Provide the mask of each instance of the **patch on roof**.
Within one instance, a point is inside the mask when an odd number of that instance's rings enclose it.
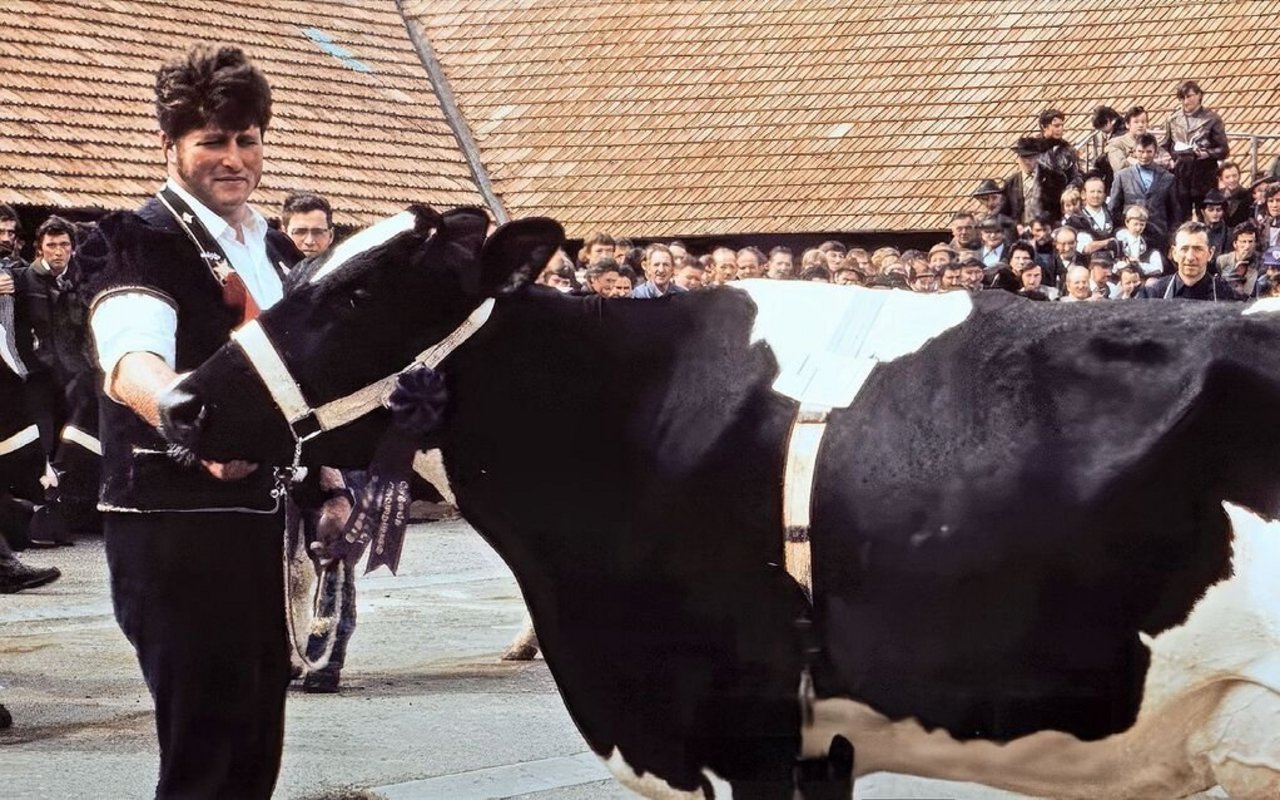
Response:
[[[373,73],[373,69],[363,62],[355,58],[351,52],[334,42],[331,36],[322,30],[311,27],[304,27],[300,30],[324,52],[332,56],[354,71],[362,73]]]

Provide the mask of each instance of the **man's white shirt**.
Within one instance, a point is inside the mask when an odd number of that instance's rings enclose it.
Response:
[[[120,359],[130,352],[151,352],[162,358],[171,368],[176,368],[177,309],[152,293],[126,290],[108,296],[94,307],[90,321],[100,365],[109,382]],[[250,207],[242,224],[243,242],[237,240],[234,228],[170,178],[166,185],[183,199],[222,249],[260,309],[267,309],[283,296],[282,283],[266,252],[267,221],[257,210]]]

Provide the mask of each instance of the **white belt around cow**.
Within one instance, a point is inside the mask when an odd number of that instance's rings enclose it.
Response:
[[[285,418],[297,442],[304,442],[323,432],[343,426],[382,406],[393,389],[400,374],[418,366],[435,367],[479,329],[488,320],[495,302],[490,297],[480,304],[461,325],[437,343],[423,351],[405,368],[345,396],[316,407],[311,406],[269,337],[257,319],[247,323],[231,333],[231,339],[241,348]]]
[[[16,432],[3,440],[0,440],[0,457],[16,451],[37,440],[39,436],[38,427],[33,424]]]
[[[818,451],[828,423],[831,407],[809,404],[802,404],[792,425],[789,437],[783,485],[784,565],[787,572],[802,588],[812,602],[812,565],[810,540],[811,510],[813,489]]]

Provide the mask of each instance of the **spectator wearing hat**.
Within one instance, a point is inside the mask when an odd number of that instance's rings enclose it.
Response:
[[[1257,278],[1256,285],[1252,296],[1261,297],[1268,297],[1275,296],[1280,289],[1280,247],[1273,247],[1263,251],[1261,257],[1261,263],[1264,274]]]
[[[1006,260],[1005,252],[1008,247],[1005,243],[1004,230],[999,218],[995,216],[987,216],[980,222],[979,228],[982,245],[978,255],[985,268]]]
[[[1209,275],[1208,269],[1211,253],[1208,241],[1207,227],[1201,222],[1193,220],[1182,224],[1175,233],[1172,254],[1177,272],[1145,285],[1140,296],[1147,298],[1218,301],[1234,301],[1239,299],[1235,290],[1219,276]]]
[[[1024,232],[1039,213],[1048,213],[1052,219],[1061,218],[1060,195],[1066,183],[1040,164],[1043,138],[1035,137],[1021,137],[1012,147],[1016,155],[1016,165],[1014,171],[1007,176],[1004,182],[1004,201],[1001,208],[1001,213],[1014,219],[1019,227],[1019,232]]]
[[[1138,163],[1119,172],[1113,185],[1108,203],[1114,217],[1119,217],[1128,206],[1137,205],[1144,207],[1148,215],[1144,236],[1150,248],[1158,251],[1165,250],[1168,238],[1168,233],[1180,218],[1174,175],[1155,163],[1156,139],[1152,134],[1142,134],[1138,139],[1133,153]]]
[[[1220,191],[1215,188],[1207,193],[1202,201],[1201,219],[1209,227],[1209,241],[1214,254],[1214,260],[1210,262],[1210,271],[1216,273],[1216,258],[1226,252],[1229,246],[1230,236],[1230,229],[1225,221],[1225,209],[1226,199]]]
[[[1001,212],[1004,202],[1004,196],[1003,191],[996,181],[985,178],[971,195],[982,204],[982,216],[987,217],[993,217],[1000,221],[1002,228],[1006,245],[1011,244],[1018,238],[1017,223],[1013,218]]]
[[[957,251],[950,244],[944,243],[939,243],[931,247],[927,255],[927,259],[929,266],[934,273],[938,273],[949,263],[956,261],[959,256]]]
[[[1222,119],[1218,114],[1203,105],[1203,89],[1194,81],[1184,81],[1175,91],[1181,106],[1169,116],[1162,145],[1174,160],[1174,174],[1176,178],[1176,198],[1180,212],[1177,218],[1184,219],[1201,210],[1205,195],[1217,185],[1218,162],[1228,156],[1229,148]]]
[[[1098,300],[1105,300],[1110,299],[1116,294],[1116,288],[1111,281],[1115,261],[1111,253],[1105,250],[1099,250],[1090,255],[1088,264],[1089,270],[1089,287],[1091,299]]]
[[[1219,168],[1218,174],[1219,182],[1218,189],[1225,198],[1225,221],[1228,227],[1233,229],[1241,223],[1251,219],[1253,199],[1249,189],[1241,185],[1241,171],[1238,165],[1229,161],[1223,163]]]
[[[920,265],[911,267],[909,275],[910,288],[917,293],[935,293],[938,289],[937,273],[934,268],[928,265]]]

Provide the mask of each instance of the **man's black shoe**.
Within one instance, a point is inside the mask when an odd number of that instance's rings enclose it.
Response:
[[[40,568],[30,567],[15,559],[2,559],[0,563],[0,593],[14,593],[48,584],[58,579],[62,575],[56,567]]]

